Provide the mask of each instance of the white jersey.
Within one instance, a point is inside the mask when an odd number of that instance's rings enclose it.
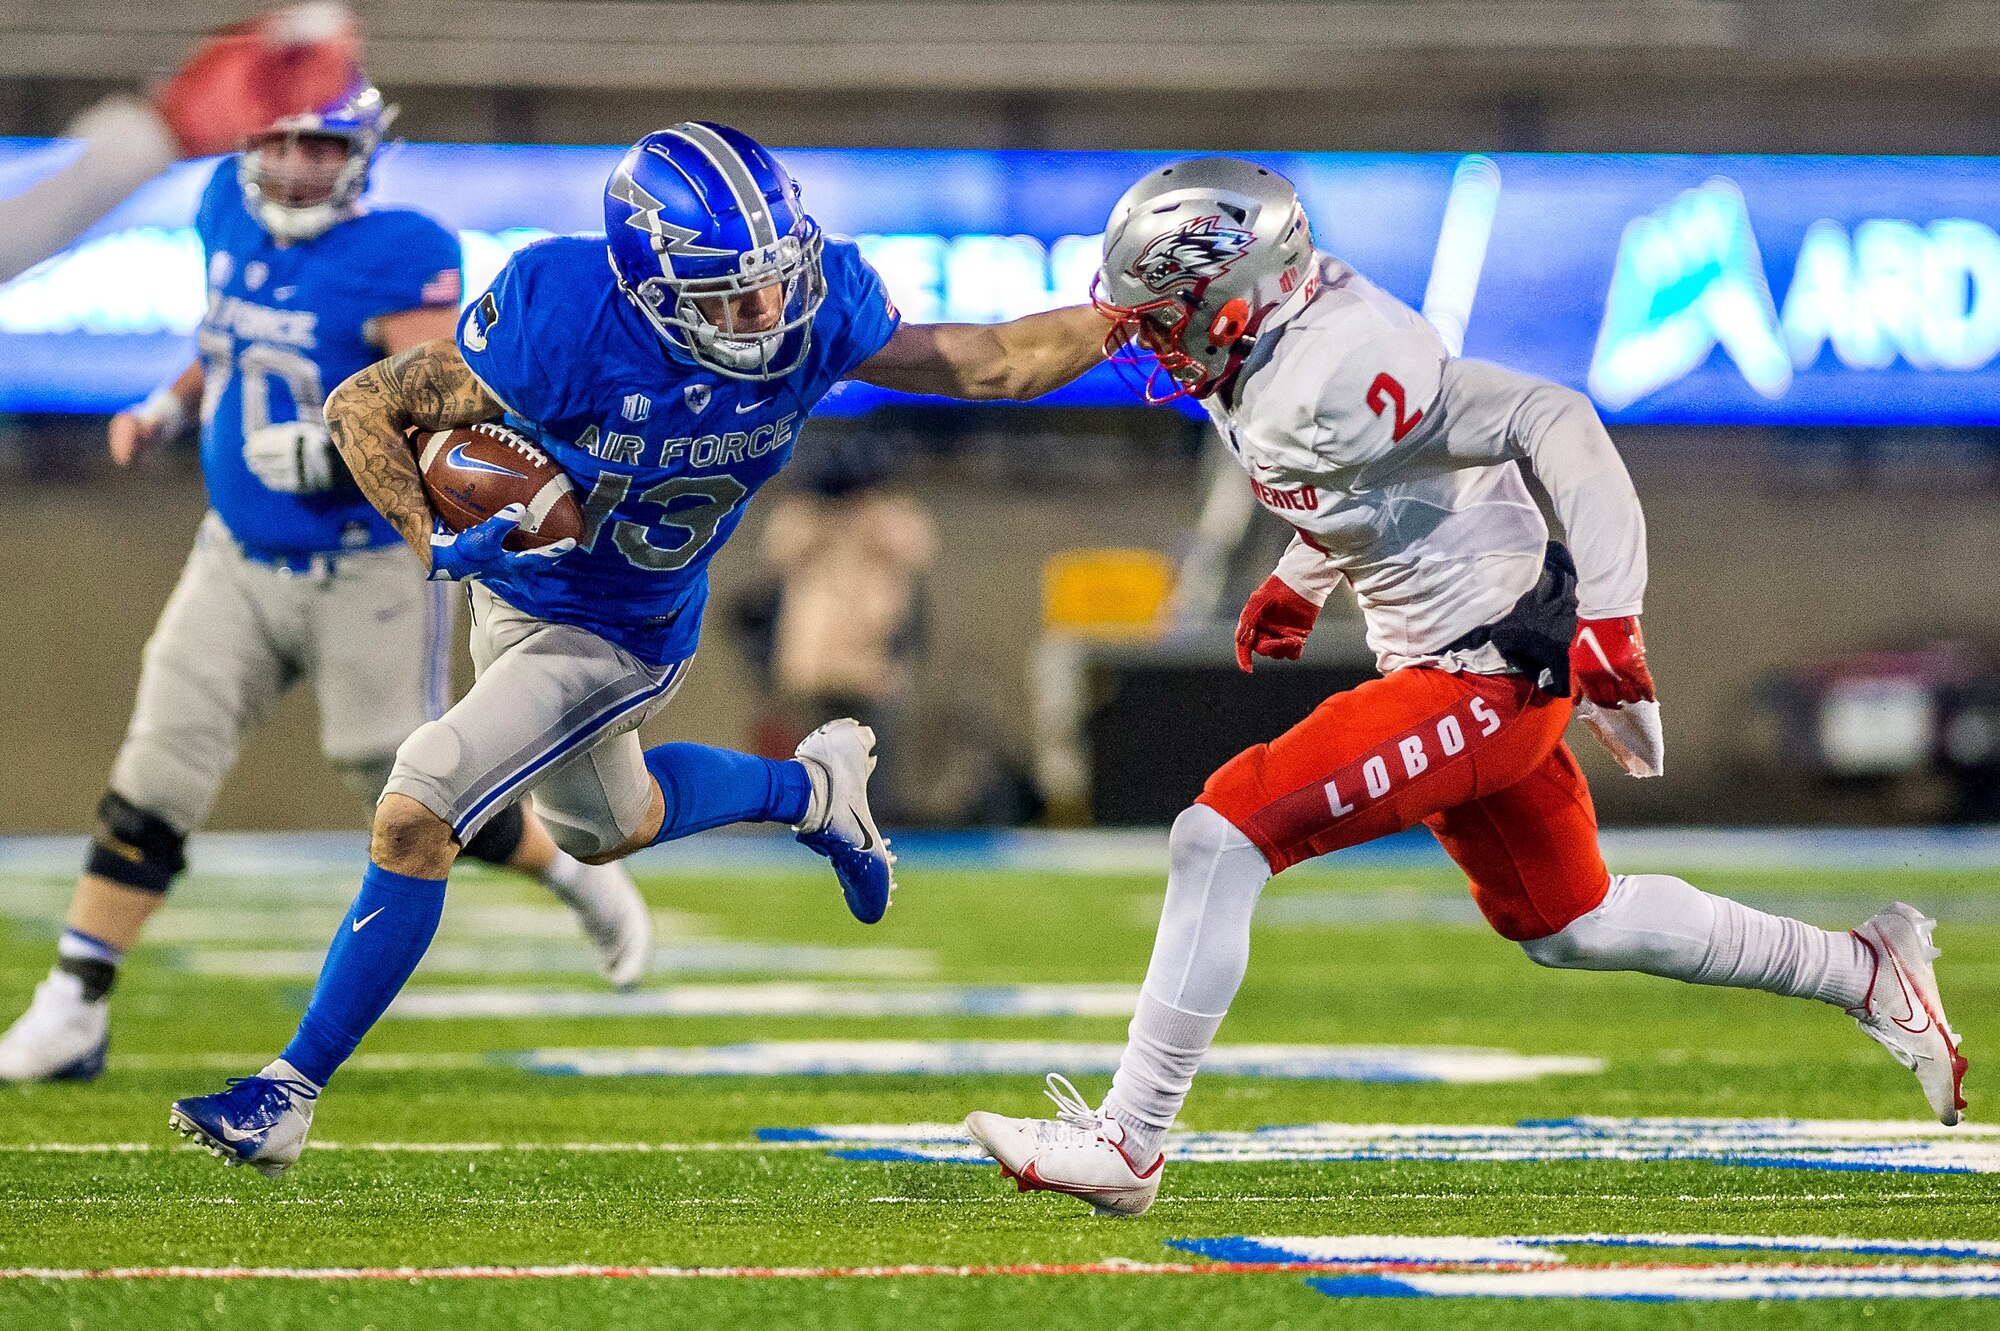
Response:
[[[1302,311],[1252,353],[1238,379],[1232,404],[1211,396],[1204,403],[1231,452],[1249,474],[1258,502],[1299,531],[1276,571],[1293,588],[1320,605],[1340,580],[1351,584],[1364,615],[1368,642],[1383,672],[1421,663],[1493,674],[1508,669],[1494,647],[1449,653],[1453,641],[1504,616],[1541,575],[1549,530],[1516,462],[1525,460],[1548,491],[1579,569],[1580,615],[1594,619],[1639,614],[1646,577],[1644,523],[1629,477],[1588,400],[1569,390],[1481,362],[1452,359],[1429,323],[1335,258],[1321,255],[1321,288]]]

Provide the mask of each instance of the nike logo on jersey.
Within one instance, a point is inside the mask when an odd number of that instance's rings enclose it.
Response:
[[[353,933],[359,932],[386,908],[378,908],[368,915],[353,922],[350,927]]]
[[[767,398],[746,404],[739,404],[734,407],[735,414],[746,414],[767,405],[775,399]]]
[[[463,443],[453,446],[446,456],[447,464],[458,469],[480,471],[504,476],[515,477],[516,473],[504,467],[469,457],[465,452],[467,445]]]

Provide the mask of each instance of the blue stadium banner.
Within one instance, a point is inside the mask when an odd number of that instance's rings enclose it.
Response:
[[[1258,157],[1299,184],[1321,244],[1424,311],[1453,347],[1585,390],[1612,422],[1814,424],[1991,424],[2000,411],[2000,159],[1528,155],[1271,154]],[[810,149],[782,153],[827,229],[857,237],[910,320],[993,321],[1086,298],[1108,208],[1130,182],[1171,154]],[[63,254],[0,288],[0,411],[107,411],[136,400],[187,363],[204,299],[202,262],[188,221],[208,164],[188,164],[150,184]],[[601,228],[600,190],[618,149],[398,144],[380,157],[373,198],[422,208],[461,233],[467,261],[467,299],[475,298],[514,249],[544,235]],[[73,144],[0,138],[0,194],[11,193],[60,164]],[[1126,404],[1132,397],[1106,370],[1047,400],[1072,405]],[[894,396],[852,385],[828,406],[858,412]]]

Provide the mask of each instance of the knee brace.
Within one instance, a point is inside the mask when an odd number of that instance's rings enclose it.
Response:
[[[504,867],[510,862],[525,836],[526,818],[521,803],[516,801],[491,818],[462,848],[464,854],[487,863]]]
[[[157,816],[134,805],[114,791],[107,791],[95,810],[100,823],[86,860],[86,873],[141,891],[164,894],[187,864],[184,855],[185,835]]]

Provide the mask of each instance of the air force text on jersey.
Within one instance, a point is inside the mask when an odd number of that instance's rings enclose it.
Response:
[[[822,258],[827,293],[811,323],[810,342],[797,369],[773,381],[740,381],[677,358],[617,285],[596,237],[556,237],[516,253],[491,288],[461,318],[457,337],[466,363],[508,411],[509,423],[533,436],[572,477],[584,502],[585,528],[577,550],[540,568],[488,577],[489,587],[507,602],[536,617],[584,626],[650,664],[670,663],[693,654],[707,595],[707,562],[740,523],[748,499],[789,460],[803,419],[836,383],[886,344],[900,320],[879,276],[850,241],[828,240]]]

